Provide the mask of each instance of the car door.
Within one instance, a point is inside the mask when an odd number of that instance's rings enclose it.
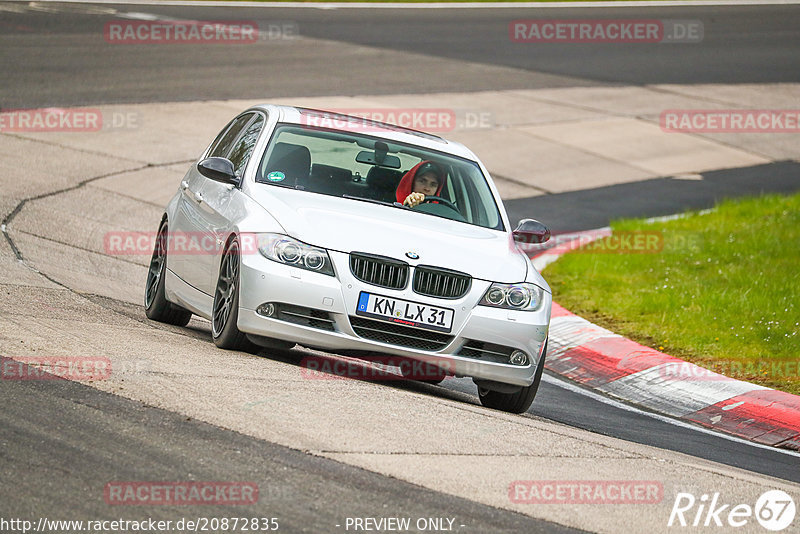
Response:
[[[205,221],[205,228],[209,233],[207,240],[213,240],[222,248],[225,239],[229,234],[232,226],[228,209],[233,194],[242,194],[239,190],[230,185],[206,179],[203,188],[202,193]],[[237,176],[242,177],[252,154],[257,140],[266,122],[265,116],[259,112],[250,121],[225,155],[233,164]],[[213,293],[218,278],[219,262],[219,256],[208,256],[209,262],[205,267],[208,271],[206,286]],[[253,252],[252,247],[242,248],[242,254]]]
[[[186,282],[195,288],[211,296],[214,287],[209,287],[209,273],[216,257],[214,228],[219,223],[213,219],[213,210],[204,200],[204,189],[210,180],[201,175],[194,164],[180,184],[181,193],[178,203],[174,221],[171,222],[171,254],[174,259],[174,272]],[[208,156],[226,157],[241,132],[253,118],[256,113],[250,112],[236,118],[220,133],[209,151]]]

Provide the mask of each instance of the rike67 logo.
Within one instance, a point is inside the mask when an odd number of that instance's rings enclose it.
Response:
[[[720,498],[720,494],[716,492],[711,495],[704,494],[698,499],[691,493],[681,492],[677,494],[668,522],[667,527],[742,527],[749,524],[753,518],[765,529],[775,532],[784,530],[792,524],[796,513],[796,506],[791,496],[782,490],[771,490],[762,494],[756,501],[754,506],[747,504],[735,504],[724,503]]]

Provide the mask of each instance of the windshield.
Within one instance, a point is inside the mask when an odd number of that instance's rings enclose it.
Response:
[[[414,146],[348,132],[335,131],[297,125],[279,124],[261,161],[256,178],[259,183],[295,188],[315,193],[382,203],[397,209],[398,187],[404,176],[422,162],[431,162],[442,171],[443,181],[436,199],[427,199],[411,210],[493,229],[503,230],[502,219],[486,180],[479,167],[475,162]]]

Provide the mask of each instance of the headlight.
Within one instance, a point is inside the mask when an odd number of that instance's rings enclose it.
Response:
[[[258,234],[258,248],[260,253],[270,260],[300,268],[333,276],[334,272],[327,250],[311,246],[287,236],[278,234]]]
[[[544,296],[544,290],[536,285],[531,283],[509,284],[493,283],[484,295],[478,305],[525,311],[536,311],[541,307]]]

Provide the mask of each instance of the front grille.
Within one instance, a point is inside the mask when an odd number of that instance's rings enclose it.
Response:
[[[467,340],[458,353],[459,356],[499,363],[509,364],[510,355],[517,349],[510,347],[473,340]]]
[[[389,289],[403,289],[407,286],[409,267],[407,263],[389,258],[359,253],[350,253],[350,269],[354,276],[359,280],[366,283]]]
[[[413,290],[417,293],[428,296],[440,298],[455,299],[463,296],[468,292],[471,285],[471,277],[466,274],[455,271],[432,267],[424,266],[417,266],[415,270],[413,282]]]
[[[334,321],[330,318],[330,314],[325,311],[281,303],[275,304],[276,308],[274,318],[288,322],[319,329],[330,331],[335,331]]]
[[[350,321],[354,331],[360,337],[389,344],[429,351],[437,351],[442,349],[452,341],[453,337],[445,334],[378,321],[350,315]]]

